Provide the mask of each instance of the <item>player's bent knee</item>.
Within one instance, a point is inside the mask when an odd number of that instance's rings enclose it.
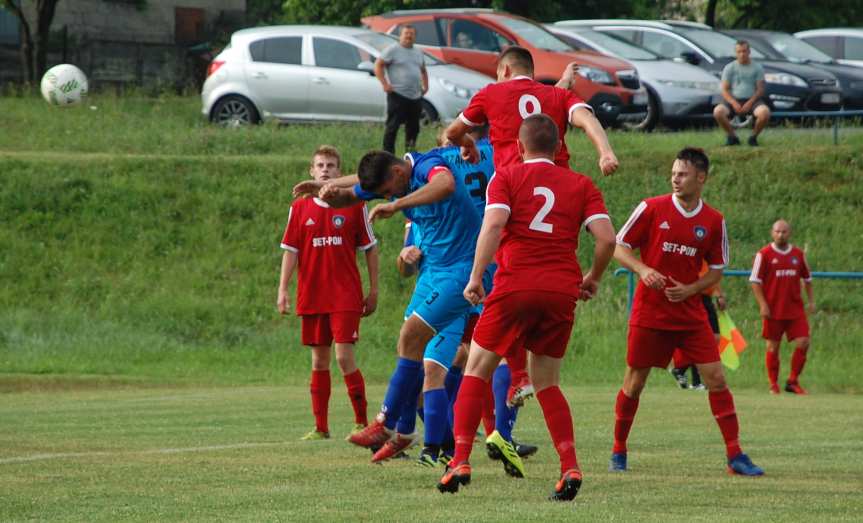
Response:
[[[442,365],[435,361],[431,360],[424,360],[424,383],[423,390],[434,390],[444,387],[447,370]]]

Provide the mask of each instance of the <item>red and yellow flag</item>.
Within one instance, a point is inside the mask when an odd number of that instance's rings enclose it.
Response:
[[[747,346],[747,342],[726,311],[720,310],[717,313],[720,330],[719,350],[722,363],[730,369],[734,370],[738,368],[740,363],[739,356]]]

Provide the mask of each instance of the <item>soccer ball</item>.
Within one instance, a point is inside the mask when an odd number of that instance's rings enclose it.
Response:
[[[79,103],[88,92],[88,82],[84,73],[74,65],[68,64],[61,64],[51,68],[46,72],[41,81],[41,92],[46,101],[52,105],[65,107]]]

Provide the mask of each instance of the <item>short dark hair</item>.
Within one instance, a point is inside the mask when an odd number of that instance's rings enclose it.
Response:
[[[523,145],[526,151],[532,153],[545,153],[554,155],[559,141],[559,132],[556,124],[551,117],[542,113],[537,113],[524,119],[519,130],[519,140]]]
[[[738,39],[735,44],[735,46],[743,46],[750,47],[748,40],[742,39]]]
[[[401,34],[401,32],[407,29],[410,29],[415,31],[416,33],[416,27],[413,25],[409,24],[405,24],[401,26],[399,30],[399,34]]]
[[[361,158],[358,168],[358,174],[361,188],[366,191],[375,192],[382,185],[388,181],[391,176],[391,167],[399,161],[397,157],[386,151],[381,151],[377,150],[368,152]]]
[[[697,170],[709,174],[709,160],[705,152],[702,148],[692,147],[686,147],[677,154],[676,158],[677,160],[686,161],[693,165]]]
[[[532,74],[534,70],[534,64],[532,56],[529,50],[520,46],[513,45],[505,48],[500,54],[498,60],[499,64],[507,63]]]

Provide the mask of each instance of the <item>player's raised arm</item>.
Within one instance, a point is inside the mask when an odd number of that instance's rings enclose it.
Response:
[[[377,205],[370,214],[371,221],[381,218],[386,219],[398,212],[407,209],[436,202],[445,199],[454,193],[456,185],[455,178],[447,168],[442,167],[434,169],[429,177],[429,182],[419,189],[389,203]]]
[[[617,170],[619,163],[608,140],[607,134],[600,123],[589,109],[585,107],[576,107],[571,110],[569,120],[570,124],[583,130],[593,144],[599,156],[599,166],[602,173],[607,176],[612,174]]]
[[[358,178],[356,174],[330,179],[324,181],[316,180],[307,180],[296,184],[293,188],[292,193],[295,198],[298,197],[319,196],[319,193],[322,188],[328,185],[340,188],[349,188],[358,183]]]

